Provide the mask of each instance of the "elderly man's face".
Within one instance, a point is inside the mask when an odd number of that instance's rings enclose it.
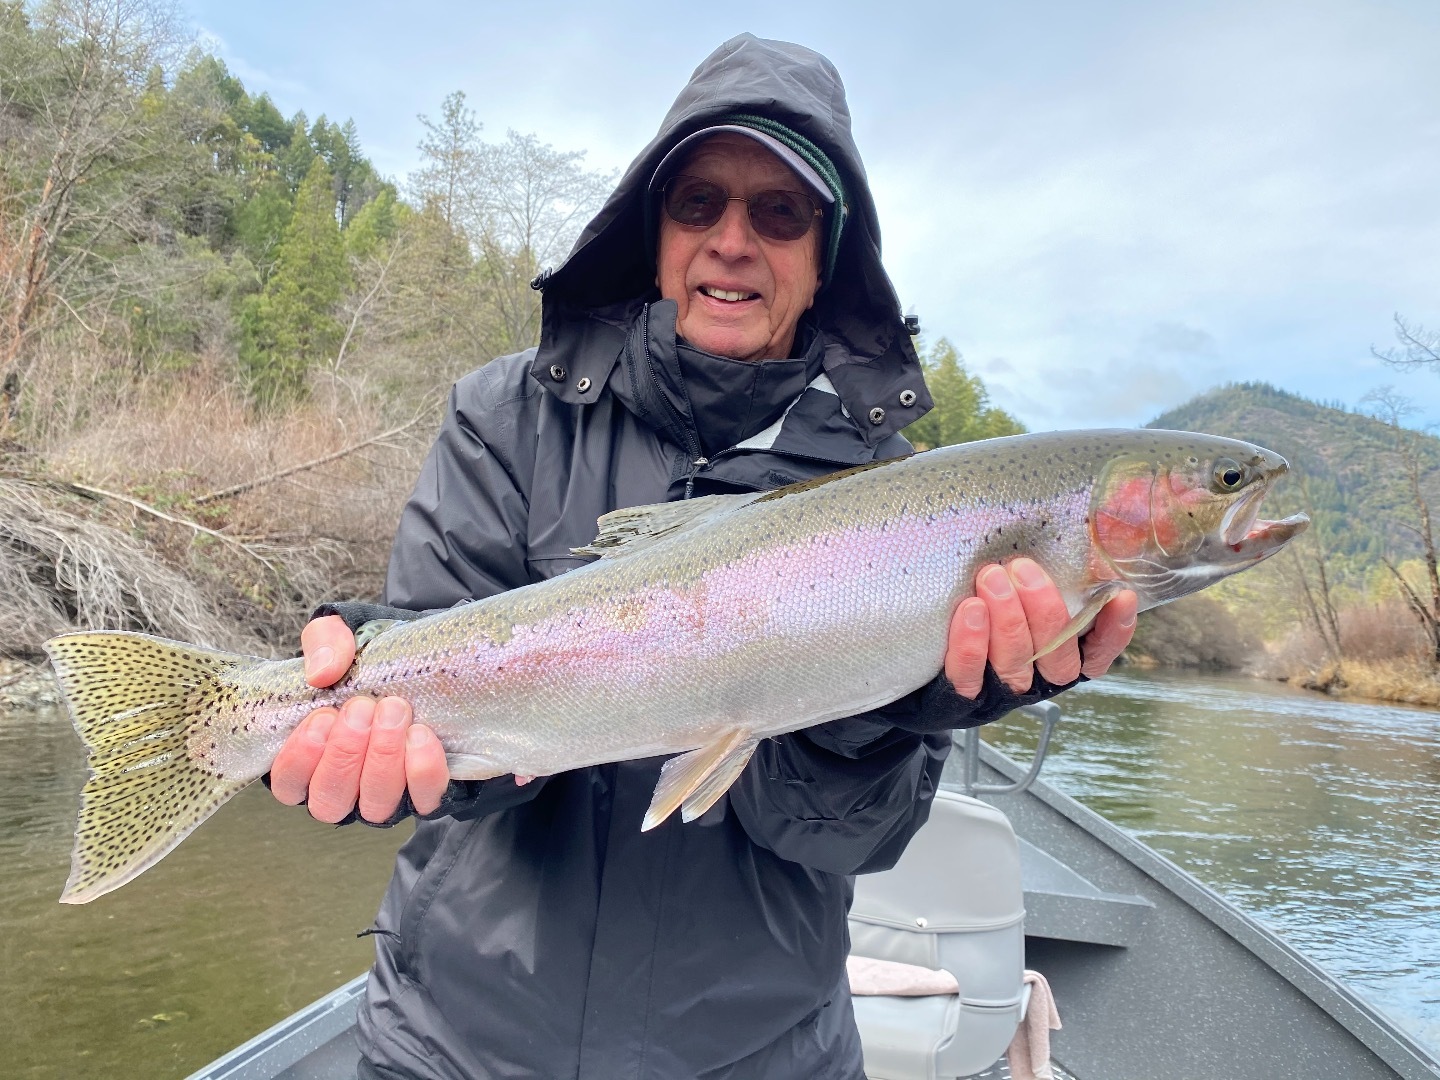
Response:
[[[806,235],[795,241],[775,241],[757,234],[750,222],[745,202],[731,201],[718,223],[708,228],[680,225],[661,210],[656,282],[663,297],[678,303],[677,330],[689,343],[705,351],[738,360],[790,357],[798,319],[812,304],[819,285],[820,228],[813,226]],[[807,188],[786,164],[751,138],[723,131],[699,144],[677,171],[711,180],[739,200],[770,188],[807,192]],[[718,293],[742,294],[743,299],[723,299]]]

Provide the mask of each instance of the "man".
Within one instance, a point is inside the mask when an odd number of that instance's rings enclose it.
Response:
[[[440,744],[398,698],[315,712],[290,739],[272,771],[274,793],[323,820],[391,821],[413,810],[427,816],[403,850],[376,923],[377,957],[359,1019],[363,1077],[737,1078],[860,1078],[862,1061],[844,973],[851,875],[891,866],[926,817],[953,728],[983,722],[1108,667],[1135,625],[1132,594],[1111,601],[1080,651],[1073,642],[1031,666],[1028,657],[1069,619],[1059,593],[1033,561],[983,569],[952,622],[943,675],[894,705],[764,742],[727,796],[697,821],[639,831],[662,761],[653,758],[546,776],[448,784]],[[450,413],[399,524],[386,599],[402,609],[435,609],[544,579],[573,568],[604,511],[716,492],[770,488],[908,452],[898,432],[930,403],[893,290],[879,261],[877,222],[835,68],[810,50],[742,35],[707,58],[567,261],[546,283],[540,348],[497,360],[455,385]],[[352,628],[375,610],[342,608],[305,628],[307,675],[318,686],[337,680],[353,658]]]

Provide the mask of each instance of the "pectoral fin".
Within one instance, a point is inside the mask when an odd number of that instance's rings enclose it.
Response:
[[[462,754],[446,754],[449,777],[455,780],[485,780],[513,772],[511,768],[501,766],[492,759],[480,755]]]
[[[379,619],[365,622],[355,633],[356,651],[358,655],[369,643],[402,620],[390,619]]]
[[[746,731],[733,729],[723,733],[714,742],[666,761],[641,828],[647,831],[659,825],[675,811],[703,790],[708,796],[711,788],[705,787],[707,779],[716,771],[729,772],[729,777],[692,817],[708,808],[731,783],[754,749],[756,742]],[[732,758],[742,752],[738,766],[731,772],[728,765]]]
[[[1029,659],[1032,662],[1048,654],[1085,629],[1109,600],[1124,589],[1123,584],[1111,581],[1103,583],[1094,591],[1081,609],[1065,626],[1056,637],[1041,648]]]

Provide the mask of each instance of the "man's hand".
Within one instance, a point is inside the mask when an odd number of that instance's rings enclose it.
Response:
[[[1030,558],[1018,558],[1003,567],[995,563],[981,568],[976,575],[976,596],[964,600],[957,608],[950,626],[944,665],[945,674],[960,695],[974,700],[981,692],[986,662],[1015,694],[1030,690],[1035,670],[1052,684],[1066,684],[1083,674],[1091,678],[1104,674],[1130,641],[1136,625],[1137,599],[1132,591],[1121,592],[1103,607],[1085,637],[1083,669],[1079,639],[1074,637],[1032,664],[1034,652],[1054,639],[1071,619],[1063,599],[1046,572]]]
[[[405,699],[358,697],[347,701],[341,709],[323,708],[311,712],[289,737],[271,767],[271,790],[279,801],[292,805],[304,802],[313,818],[331,823],[343,820],[356,806],[367,821],[382,822],[393,816],[407,787],[416,811],[423,814],[437,810],[449,780],[445,755],[439,740],[427,726],[414,724],[410,705]],[[333,615],[308,622],[301,635],[307,683],[315,687],[331,686],[347,673],[355,657],[355,639],[342,618]]]

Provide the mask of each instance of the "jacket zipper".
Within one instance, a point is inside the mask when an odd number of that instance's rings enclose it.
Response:
[[[642,311],[642,354],[657,397],[672,421],[672,429],[681,433],[690,463],[690,469],[683,498],[687,500],[692,497],[696,475],[699,470],[709,465],[709,461],[702,453],[697,431],[673,405],[664,393],[649,350],[648,320],[650,304],[646,303]],[[689,406],[689,398],[681,375],[680,390]]]

